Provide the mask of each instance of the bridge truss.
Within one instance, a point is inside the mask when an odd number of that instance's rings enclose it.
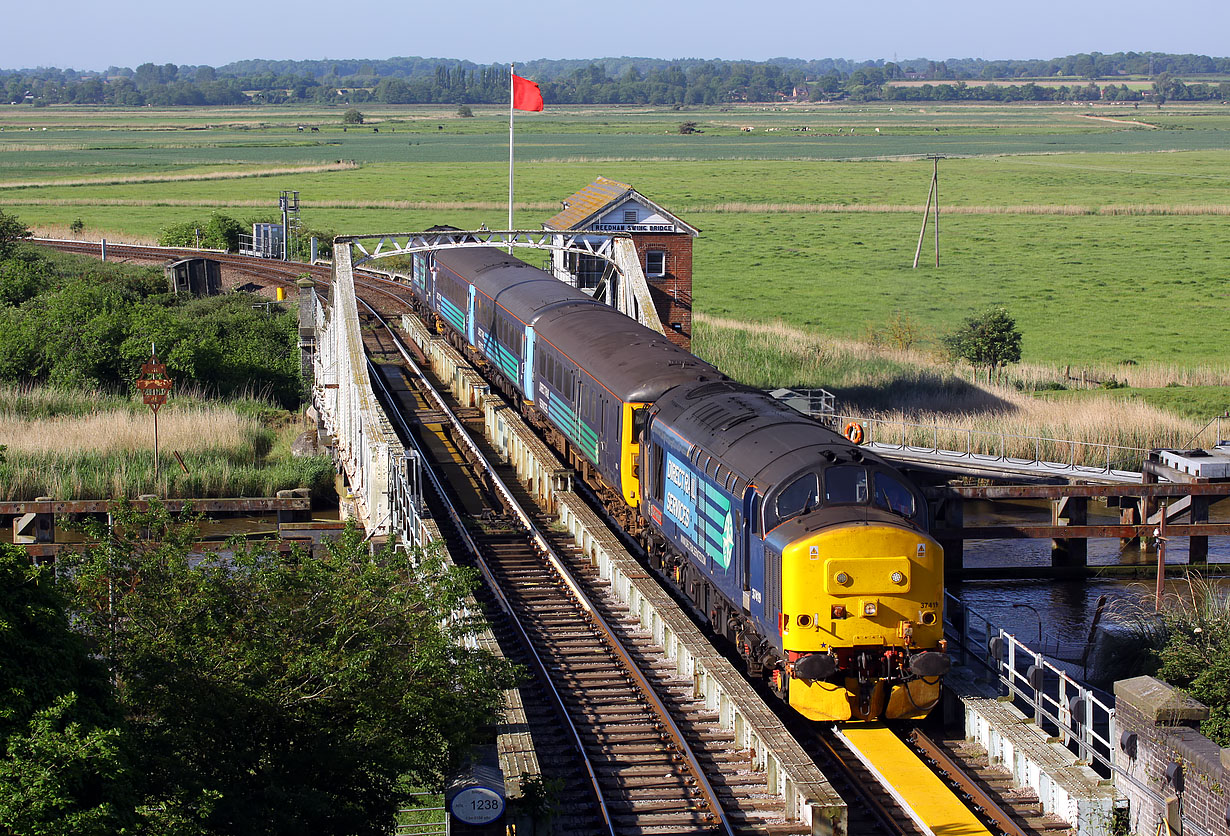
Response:
[[[631,236],[624,233],[598,233],[582,230],[480,230],[432,230],[420,232],[341,236],[335,239],[335,251],[341,245],[349,248],[353,267],[358,268],[378,260],[410,256],[416,253],[445,249],[484,247],[530,249],[595,257],[606,262],[614,268],[613,280],[606,282],[603,297],[607,304],[659,333],[666,333],[651,297],[648,285]],[[552,268],[556,278],[574,285],[571,275]]]

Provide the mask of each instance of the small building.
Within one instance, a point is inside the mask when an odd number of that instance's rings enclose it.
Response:
[[[239,254],[248,256],[273,259],[284,259],[284,228],[282,224],[272,223],[253,223],[253,232],[251,237],[240,235]]]
[[[595,181],[563,201],[562,211],[543,223],[546,230],[570,230],[628,234],[633,242],[658,315],[672,341],[686,348],[690,347],[692,303],[692,243],[699,231],[637,191],[630,185],[599,176]],[[599,256],[558,252],[553,256],[556,275],[571,275],[579,289],[593,292],[614,268]]]
[[[190,294],[196,296],[211,296],[220,294],[222,287],[219,262],[205,258],[195,257],[174,261],[166,266],[165,271],[170,289],[177,294]]]

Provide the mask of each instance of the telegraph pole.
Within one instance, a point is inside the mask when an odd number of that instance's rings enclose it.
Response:
[[[945,158],[940,155],[930,155],[926,158],[933,161],[933,172],[922,225],[913,263],[913,268],[917,269],[928,221],[931,212],[932,202],[934,198],[935,267],[939,267],[940,259],[939,199],[938,194],[938,161]]]

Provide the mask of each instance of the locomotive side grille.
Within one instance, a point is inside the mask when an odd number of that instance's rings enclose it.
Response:
[[[765,548],[765,577],[766,611],[780,613],[782,608],[782,561],[781,554],[772,548]]]

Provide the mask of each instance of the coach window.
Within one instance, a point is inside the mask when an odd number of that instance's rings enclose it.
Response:
[[[660,277],[666,275],[666,252],[657,250],[651,250],[646,252],[645,259],[645,274],[649,277]]]

